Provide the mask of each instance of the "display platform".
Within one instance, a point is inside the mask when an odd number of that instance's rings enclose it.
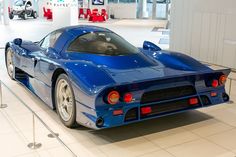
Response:
[[[201,156],[206,157],[213,157],[220,156],[231,157],[235,156],[236,145],[235,141],[236,125],[236,109],[235,104],[225,104],[195,111],[191,111],[179,114],[142,122],[125,126],[114,128],[96,131],[82,127],[74,129],[69,129],[63,126],[59,120],[55,112],[50,109],[40,100],[27,91],[24,87],[14,81],[11,81],[7,75],[4,63],[4,52],[1,48],[0,53],[0,79],[7,85],[39,115],[45,123],[51,127],[55,133],[58,133],[60,137],[68,147],[80,157],[141,157],[181,157],[186,156],[197,157]],[[4,116],[0,116],[1,124],[5,124],[0,131],[1,143],[2,150],[1,154],[7,154],[4,156],[12,156],[9,150],[13,147],[18,148],[22,151],[13,151],[19,153],[13,155],[22,156],[41,156],[49,157],[59,153],[56,157],[65,156],[64,148],[54,144],[52,140],[47,138],[47,132],[40,131],[36,131],[36,141],[42,142],[42,147],[38,149],[36,153],[22,148],[24,147],[18,147],[21,140],[26,144],[31,141],[32,133],[31,126],[32,122],[31,115],[27,114],[25,110],[21,110],[17,102],[13,103],[14,99],[9,98],[10,95],[4,95],[3,100],[9,107],[4,110],[0,109],[0,114],[7,112],[9,117],[12,122],[10,126]],[[12,133],[9,128],[18,128],[17,135],[25,136],[29,138],[14,141],[16,136],[11,136]],[[232,89],[232,99],[236,98],[236,93]],[[38,123],[36,123],[37,128],[43,127]],[[232,88],[236,88],[235,83]],[[8,141],[7,137],[11,137]]]

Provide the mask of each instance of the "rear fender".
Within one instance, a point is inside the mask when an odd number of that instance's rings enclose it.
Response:
[[[68,62],[62,63],[63,67],[68,75],[70,80],[73,85],[72,87],[73,87],[74,92],[76,101],[85,106],[88,108],[93,109],[95,108],[95,100],[99,92],[100,93],[105,87],[105,86],[114,84],[114,82],[112,78],[101,68],[97,67],[92,64],[88,62],[82,61],[78,61],[74,62]]]
[[[204,71],[211,70],[210,68],[204,65],[198,61],[191,57],[187,56],[187,55],[175,52],[163,51],[159,51],[153,52],[147,51],[149,52],[144,52],[147,54],[151,56],[160,62],[165,66],[170,68],[178,70],[193,71]]]
[[[79,61],[81,62],[76,61],[78,62],[68,62],[64,63],[65,68],[63,69],[67,69],[71,77],[76,84],[80,85],[81,88],[87,93],[92,95],[97,93],[102,88],[105,86],[110,85],[115,83],[113,79],[101,68],[90,63],[85,61]]]

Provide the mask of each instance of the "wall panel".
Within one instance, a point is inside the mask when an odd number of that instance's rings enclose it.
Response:
[[[188,54],[195,58],[199,60],[222,65],[227,66],[232,68],[236,68],[236,4],[236,0],[176,0],[172,0],[171,21],[170,46],[170,50],[175,51],[179,51],[183,53]]]

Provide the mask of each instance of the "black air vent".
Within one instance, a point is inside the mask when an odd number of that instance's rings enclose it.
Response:
[[[195,95],[196,93],[196,89],[195,91],[194,87],[189,85],[190,86],[183,86],[170,88],[157,90],[144,93],[141,99],[141,104],[149,103],[154,102],[160,102],[158,101],[168,100],[172,99],[177,98],[188,96]]]

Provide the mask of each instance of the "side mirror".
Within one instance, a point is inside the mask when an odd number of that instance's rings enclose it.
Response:
[[[13,43],[16,45],[21,46],[22,42],[22,39],[21,38],[17,38],[13,40]]]
[[[143,49],[145,50],[156,51],[161,51],[161,48],[153,43],[148,41],[144,41],[143,45]]]

